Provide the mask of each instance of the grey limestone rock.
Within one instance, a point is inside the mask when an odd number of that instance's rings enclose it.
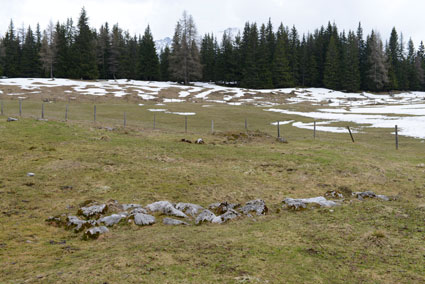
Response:
[[[105,213],[107,210],[107,206],[106,204],[102,204],[100,205],[94,205],[87,207],[82,207],[78,212],[79,215],[82,215],[86,217],[87,218],[96,217],[100,215]]]
[[[169,219],[168,217],[163,219],[163,224],[168,225],[189,225],[188,223],[183,221],[170,218]]]
[[[154,203],[153,203],[146,206],[147,209],[152,212],[159,212],[166,215],[184,218],[189,218],[186,214],[181,211],[177,209],[168,201],[159,201]]]
[[[200,212],[204,209],[202,206],[196,204],[188,203],[177,203],[175,207],[176,209],[181,211],[188,215],[190,215],[194,217]]]
[[[198,225],[205,222],[213,222],[213,220],[219,221],[217,220],[220,220],[215,218],[218,218],[214,213],[209,210],[204,210],[198,215],[194,223]]]
[[[109,216],[103,217],[98,220],[98,222],[103,223],[107,226],[109,227],[119,223],[122,220],[126,218],[128,214],[125,212],[124,212],[117,214],[113,214]]]
[[[263,215],[267,213],[268,209],[264,201],[260,199],[256,199],[258,200],[253,200],[246,203],[241,209],[242,212],[247,215],[248,214],[252,212],[254,212],[258,215]]]
[[[90,239],[96,239],[101,235],[106,233],[109,232],[108,228],[104,226],[99,226],[101,227],[94,227],[87,230],[84,234],[83,238],[87,240]]]
[[[140,226],[151,225],[155,223],[155,217],[150,215],[141,213],[138,213],[134,215],[134,222],[135,224]]]

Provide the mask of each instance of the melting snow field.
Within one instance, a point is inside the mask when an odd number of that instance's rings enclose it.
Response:
[[[346,128],[329,126],[336,122],[347,122],[359,124],[353,131],[361,132],[365,128],[369,127],[380,128],[393,128],[397,124],[401,135],[425,139],[425,92],[410,92],[394,94],[347,93],[320,88],[294,88],[263,90],[255,90],[220,86],[209,83],[195,83],[191,86],[185,86],[170,82],[156,82],[125,80],[84,81],[64,79],[12,78],[14,79],[0,79],[0,86],[15,86],[21,89],[14,93],[5,89],[0,90],[0,94],[12,96],[28,96],[41,93],[43,88],[66,87],[65,93],[73,94],[101,96],[110,95],[121,97],[134,93],[145,101],[154,100],[160,106],[169,103],[181,103],[189,101],[201,101],[207,103],[202,107],[211,107],[210,103],[225,104],[233,106],[252,105],[264,108],[268,111],[288,115],[301,116],[321,121],[316,123],[316,130],[337,133],[346,132]],[[313,129],[313,122],[307,123],[296,121],[283,121],[279,124],[290,124],[295,127],[306,129]],[[306,104],[320,106],[316,110],[309,112],[296,111],[297,104]],[[177,89],[178,98],[173,97],[165,98],[161,91]],[[154,111],[178,115],[195,115],[195,113],[170,112],[165,109],[148,109]]]

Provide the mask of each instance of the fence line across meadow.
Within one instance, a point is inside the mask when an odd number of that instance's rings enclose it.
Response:
[[[398,125],[394,125],[394,131],[395,129],[394,135],[395,149],[399,151],[399,132]],[[68,101],[65,106],[64,113],[64,120],[66,123],[69,119],[69,106],[70,102]],[[276,121],[276,130],[277,138],[280,139],[281,137],[281,126],[280,121]],[[97,106],[95,103],[93,106],[93,123],[98,122],[97,113]],[[3,100],[0,100],[0,112],[1,116],[5,116],[6,112]],[[43,101],[41,105],[40,115],[41,119],[45,119],[45,102]],[[347,132],[353,143],[355,143],[355,139],[352,131],[350,126],[346,126]],[[184,133],[188,133],[188,116],[184,114]],[[122,125],[124,128],[127,127],[127,112],[123,110],[123,116]],[[23,117],[23,103],[22,99],[19,99],[19,117]],[[317,138],[316,120],[314,120],[313,125],[312,138],[315,139]],[[153,112],[153,130],[157,129],[157,116],[156,112]],[[245,131],[249,131],[248,126],[248,120],[249,119],[245,118],[244,123],[244,127]],[[211,120],[211,133],[215,133],[215,127],[214,120]]]

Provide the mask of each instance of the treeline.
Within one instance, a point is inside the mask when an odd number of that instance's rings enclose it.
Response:
[[[57,77],[79,79],[124,79],[176,81],[186,84],[195,81],[211,81],[220,84],[251,88],[322,87],[338,90],[350,91],[425,90],[424,70],[425,66],[425,49],[422,42],[416,51],[412,39],[406,44],[394,27],[388,42],[384,44],[377,32],[373,31],[365,37],[360,23],[356,31],[340,32],[334,23],[300,36],[295,27],[289,28],[281,24],[275,32],[270,20],[267,24],[246,23],[242,34],[235,35],[225,32],[219,43],[215,36],[207,33],[199,42],[193,17],[184,13],[182,18],[177,23],[171,47],[166,47],[158,55],[149,25],[142,36],[131,35],[116,24],[112,28],[106,23],[96,30],[89,27],[87,13],[83,8],[76,26],[70,18],[64,23],[51,24],[42,33],[38,25],[35,32],[30,28],[16,32],[12,21],[4,37],[0,39],[0,75],[11,77]]]
[[[25,31],[16,32],[12,20],[5,35],[0,43],[0,75],[11,77],[54,77],[78,79],[106,79],[123,78],[143,80],[169,80],[168,71],[161,72],[161,67],[149,25],[142,36],[130,36],[129,32],[123,30],[116,24],[112,28],[106,23],[97,31],[89,27],[86,12],[83,8],[76,26],[70,18],[64,23],[51,24],[41,33],[38,24],[35,33],[30,27]],[[166,65],[169,49],[165,49],[162,62]]]
[[[300,86],[307,87],[322,87],[338,90],[352,91],[367,90],[374,91],[397,90],[425,90],[424,73],[425,65],[424,46],[422,42],[416,52],[412,39],[405,47],[402,35],[399,37],[394,27],[389,42],[384,45],[378,33],[374,31],[364,39],[362,26],[359,24],[357,31],[339,32],[335,24],[320,28],[313,33],[304,35],[300,37],[295,27],[290,29],[281,24],[275,33],[270,20],[267,25],[263,24],[258,28],[256,23],[246,24],[242,35],[238,35],[233,39],[230,34],[225,33],[219,45],[215,36],[207,34],[203,37],[201,47],[201,56],[203,67],[203,80],[235,85],[250,88],[275,88]]]

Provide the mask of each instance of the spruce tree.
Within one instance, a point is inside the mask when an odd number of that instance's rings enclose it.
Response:
[[[266,28],[264,24],[260,27],[260,36],[258,49],[256,57],[257,58],[257,62],[258,74],[259,80],[257,88],[267,89],[269,88],[273,88],[272,74],[271,72],[270,51],[270,47],[267,39]]]
[[[78,27],[78,31],[75,39],[75,43],[73,47],[73,52],[76,60],[75,65],[75,74],[77,78],[88,79],[94,79],[98,78],[98,73],[96,55],[96,49],[95,34],[90,28],[88,24],[88,18],[85,9],[83,8],[80,15],[77,27]]]
[[[290,70],[287,58],[285,46],[286,46],[284,39],[282,37],[278,37],[274,54],[273,63],[272,73],[273,77],[273,81],[274,87],[279,88],[292,87],[294,86],[294,82],[291,70]]]
[[[30,26],[28,28],[22,48],[21,67],[21,75],[24,77],[38,77],[40,71],[39,70],[40,63],[38,50],[37,43],[32,30]]]
[[[139,75],[142,80],[159,80],[159,59],[156,50],[155,45],[151,31],[149,25],[145,30],[145,32],[141,40],[139,48],[140,57],[139,58]]]
[[[323,82],[325,87],[331,89],[337,90],[340,86],[340,65],[339,54],[336,42],[337,39],[332,35],[330,39],[329,45],[327,51],[325,66],[324,71],[324,78]]]
[[[169,71],[170,63],[169,59],[170,55],[170,50],[168,46],[168,45],[161,51],[160,58],[160,70],[161,80],[164,81],[170,81],[171,79]]]
[[[3,72],[5,76],[10,77],[17,77],[21,75],[20,70],[20,43],[15,31],[12,19],[3,41],[4,51],[4,68]]]
[[[344,47],[343,69],[342,88],[347,91],[352,92],[358,91],[360,88],[360,81],[359,58],[359,46],[356,35],[350,31],[348,35],[347,41]]]
[[[110,59],[111,53],[111,41],[109,27],[108,23],[106,22],[105,24],[100,27],[99,33],[97,37],[97,61],[99,74],[99,78],[104,79],[109,79],[111,76],[109,72],[108,63]]]

